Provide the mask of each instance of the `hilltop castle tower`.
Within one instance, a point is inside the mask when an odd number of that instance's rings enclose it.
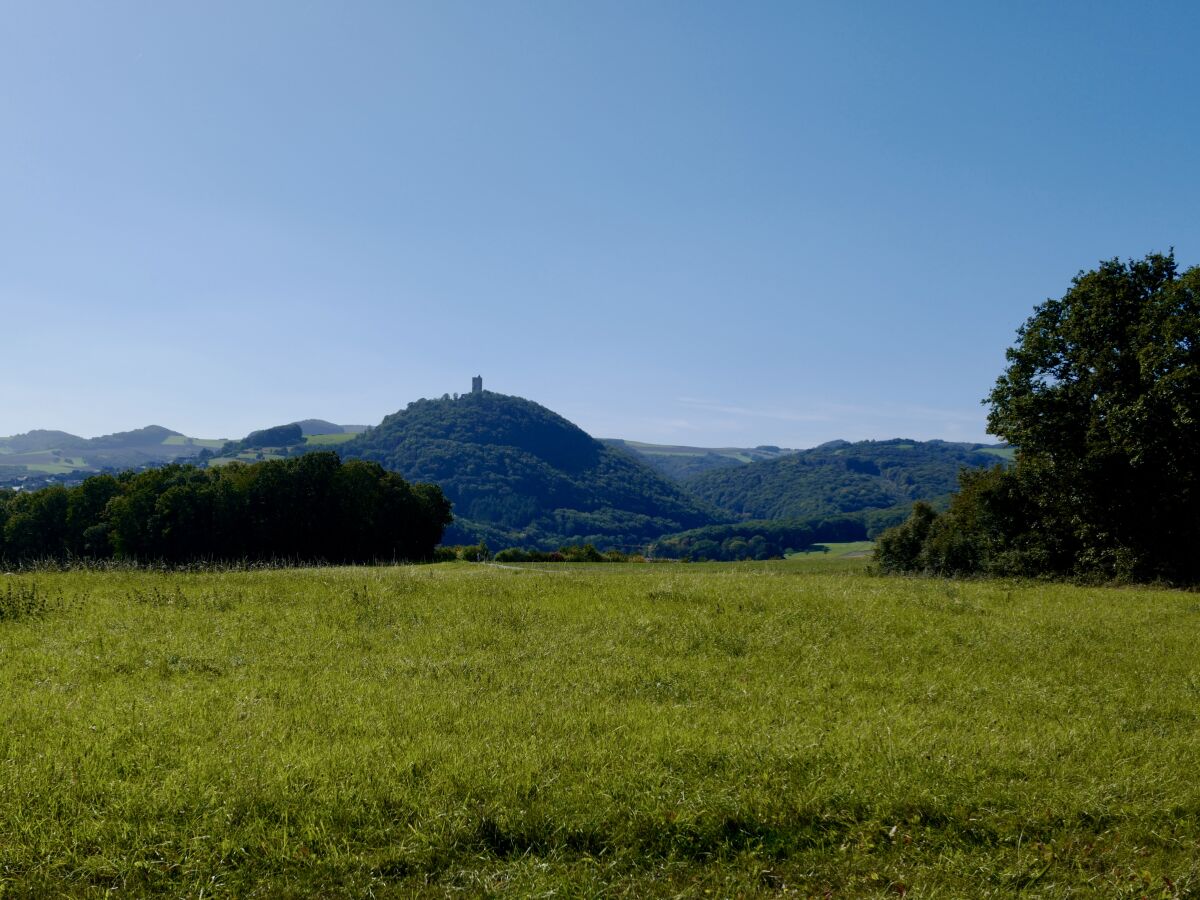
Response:
[[[477,375],[472,378],[472,394],[483,394],[483,380],[481,375]]]

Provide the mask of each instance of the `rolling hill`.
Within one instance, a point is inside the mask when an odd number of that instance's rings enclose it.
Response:
[[[677,445],[663,445],[618,439],[601,439],[603,443],[625,450],[633,454],[665,476],[677,481],[683,481],[713,469],[734,468],[753,462],[769,460],[792,454],[798,451],[773,446],[709,448]]]
[[[135,469],[179,459],[195,457],[203,450],[221,446],[222,441],[209,441],[191,438],[161,426],[153,425],[142,428],[88,439],[60,431],[37,430],[8,437],[0,437],[0,483],[15,483],[52,477],[81,476],[107,469]]]
[[[412,480],[438,482],[454,504],[455,520],[445,542],[487,540],[493,547],[517,545],[549,549],[565,543],[590,542],[602,547],[636,547],[660,535],[722,521],[723,517],[625,451],[597,441],[566,419],[529,400],[485,391],[452,399],[418,400],[339,448],[343,457],[374,460]]]
[[[199,460],[210,455],[221,456],[230,445],[228,440],[194,438],[158,425],[152,426],[90,438],[55,430],[37,430],[0,438],[0,485],[35,487],[57,480],[78,480],[88,475],[107,470],[139,469],[175,461]],[[293,423],[303,436],[300,443],[310,447],[325,447],[351,440],[356,434],[365,430],[364,426],[344,426],[318,419],[309,419]],[[243,452],[240,458],[253,459],[256,454]],[[236,446],[244,442],[232,442]]]
[[[472,543],[484,538],[494,548],[518,545],[546,550],[577,541],[632,550],[669,535],[681,546],[699,542],[734,543],[744,538],[746,520],[774,522],[758,530],[808,528],[849,516],[867,536],[903,519],[914,499],[943,500],[956,489],[959,468],[993,465],[1012,456],[1011,448],[937,441],[836,441],[802,452],[767,446],[752,448],[706,448],[658,445],[620,440],[597,441],[553,411],[521,398],[486,392],[414,402],[368,430],[313,418],[257,431],[240,441],[199,440],[157,425],[88,439],[59,431],[35,431],[0,439],[0,485],[35,487],[54,481],[75,480],[104,469],[138,469],[183,459],[211,465],[285,457],[314,450],[335,449],[344,457],[374,460],[412,480],[438,482],[453,502],[456,521],[445,536],[448,543]]]
[[[840,515],[895,508],[906,509],[915,500],[938,500],[956,491],[959,469],[1004,464],[1012,456],[1009,448],[988,445],[895,439],[885,441],[833,442],[775,459],[709,471],[687,480],[686,487],[699,498],[742,519],[791,520]]]

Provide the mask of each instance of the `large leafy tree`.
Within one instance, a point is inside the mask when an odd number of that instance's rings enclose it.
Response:
[[[973,570],[1197,583],[1200,576],[1200,266],[1180,274],[1172,252],[1127,262],[1111,260],[1077,276],[1063,298],[1042,303],[1018,331],[1016,344],[1007,352],[1007,366],[989,396],[989,430],[1018,447],[1016,466],[1009,472],[965,479],[949,511],[929,526],[920,554],[881,553],[885,569],[922,568],[949,574]],[[896,549],[909,545],[893,540],[880,547]]]
[[[1197,492],[1200,462],[1200,267],[1179,275],[1173,254],[1154,254],[1126,264],[1114,259],[1076,277],[1064,297],[1038,305],[1007,355],[1008,365],[990,395],[989,430],[1019,447],[1017,473],[1058,556],[1068,555],[1077,571],[1131,578],[1195,579],[1200,520]]]

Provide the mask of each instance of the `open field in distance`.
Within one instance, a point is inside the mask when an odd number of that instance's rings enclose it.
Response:
[[[788,561],[793,564],[832,564],[841,563],[841,569],[862,569],[870,559],[875,545],[873,541],[856,541],[854,542],[830,542],[817,545],[788,554]]]
[[[194,438],[183,435],[174,434],[167,437],[162,442],[164,446],[193,446],[215,450],[221,448],[228,439],[214,439]]]
[[[1190,593],[872,577],[857,559],[751,564],[440,566],[175,574],[123,571],[0,575],[0,896],[102,895],[106,892],[214,897],[462,894],[590,896],[1195,896],[1200,887],[1200,657],[1200,599]]]
[[[348,442],[358,435],[355,433],[332,433],[330,434],[313,434],[305,436],[305,443],[310,446],[334,446]]]

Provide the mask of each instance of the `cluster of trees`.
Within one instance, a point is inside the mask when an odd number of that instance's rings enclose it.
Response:
[[[486,542],[482,541],[477,544],[470,545],[452,544],[444,544],[434,549],[433,562],[450,562],[457,561],[480,562],[492,559],[492,554]]]
[[[645,562],[645,557],[638,554],[627,554],[615,549],[600,552],[593,544],[565,545],[556,550],[548,551],[518,547],[511,547],[503,549],[493,555],[486,542],[470,545],[443,545],[436,548],[433,558],[435,562],[451,562],[456,561],[481,562],[493,560],[502,563],[559,562]]]
[[[497,553],[494,558],[497,562],[616,562],[644,561],[644,557],[636,554],[630,555],[615,549],[611,549],[601,553],[593,544],[583,544],[565,545],[554,551],[542,551],[519,548],[507,548]]]
[[[1019,447],[1013,468],[962,474],[961,489],[942,515],[919,503],[906,523],[880,537],[877,557],[883,570],[957,575],[978,573],[1197,584],[1200,576],[1200,266],[1180,274],[1173,255],[1152,254],[1135,262],[1110,261],[1076,277],[1064,297],[1040,304],[1018,332],[1017,342],[1007,353],[1008,364],[989,397],[989,430]]]
[[[653,543],[650,548],[650,555],[664,558],[720,561],[761,560],[783,557],[788,550],[801,550],[819,543],[856,541],[867,539],[867,529],[862,517],[836,517],[802,521],[750,521],[729,525],[710,526],[664,537]]]
[[[305,442],[302,424],[298,422],[253,431],[240,441],[228,441],[222,446],[219,456],[234,456],[245,451],[262,450],[268,448],[276,450],[302,446]],[[202,451],[201,457],[207,459],[217,454]]]
[[[286,460],[204,469],[175,464],[142,472],[94,476],[74,488],[53,487],[34,492],[0,494],[0,559],[13,562],[50,559],[109,558],[176,563],[196,561],[281,560],[336,563],[429,559],[451,519],[449,502],[436,484],[413,484],[371,462],[342,462],[334,452],[318,452]]]

